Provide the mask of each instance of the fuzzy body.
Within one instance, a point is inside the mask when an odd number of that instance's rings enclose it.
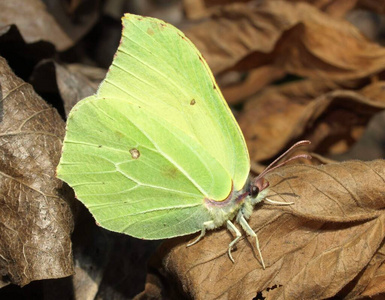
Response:
[[[225,224],[227,220],[233,220],[235,216],[237,221],[239,221],[240,216],[244,216],[245,220],[249,219],[253,211],[255,205],[263,200],[267,193],[267,190],[265,189],[261,191],[254,197],[250,196],[247,191],[250,190],[250,185],[253,180],[248,180],[245,186],[241,191],[237,191],[232,190],[228,197],[224,200],[219,202],[205,199],[205,206],[209,212],[212,218],[213,224],[208,229],[214,229],[220,227]]]

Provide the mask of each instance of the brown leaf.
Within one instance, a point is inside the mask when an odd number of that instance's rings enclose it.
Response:
[[[282,1],[253,1],[248,3],[237,3],[221,7],[217,11],[210,19],[191,28],[185,32],[203,53],[214,73],[218,73],[231,68],[239,70],[248,70],[268,64],[272,64],[279,68],[283,68],[286,72],[308,77],[341,80],[353,79],[365,77],[383,70],[385,66],[385,49],[377,44],[369,42],[353,25],[346,21],[329,15],[306,3],[293,3]]]
[[[51,42],[56,46],[57,50],[61,51],[66,49],[73,45],[73,41],[69,37],[61,28],[53,17],[47,12],[45,4],[40,0],[30,0],[28,1],[18,0],[12,1],[2,1],[0,6],[1,10],[0,19],[0,27],[13,24],[16,24],[26,42],[31,43],[42,40]]]
[[[287,2],[306,2],[322,11],[323,11],[334,17],[343,17],[349,11],[355,8],[359,8],[376,12],[382,14],[385,12],[385,2],[382,0],[316,0],[287,0]],[[188,18],[195,19],[206,17],[212,13],[214,9],[218,9],[218,5],[225,5],[237,2],[250,2],[253,0],[184,0],[183,2],[185,11]]]
[[[282,5],[285,7],[290,4],[280,1],[277,5],[271,4],[254,5],[238,3],[226,6],[220,7],[217,12],[212,18],[193,27],[185,31],[186,34],[193,42],[202,53],[210,66],[214,74],[218,73],[233,66],[253,51],[257,51],[265,53],[271,52],[274,48],[275,43],[279,38],[282,31],[291,27],[296,20],[296,15],[283,9],[276,10],[278,6]]]
[[[62,29],[75,44],[78,41],[88,33],[97,22],[100,14],[101,0],[73,0],[64,2],[60,1],[44,1],[46,8],[58,23]]]
[[[208,14],[204,1],[205,0],[183,0],[184,11],[188,19],[198,19],[207,16]]]
[[[186,242],[194,237],[175,239],[165,243],[158,252],[152,263],[152,268],[157,268],[166,283],[163,288],[164,293],[180,291],[195,299],[253,299],[258,293],[269,299],[323,299],[335,296],[374,261],[385,235],[385,200],[383,196],[385,191],[385,162],[381,160],[369,162],[353,161],[342,163],[318,166],[296,165],[280,168],[265,177],[270,183],[268,198],[277,201],[292,202],[296,204],[286,206],[263,203],[255,208],[249,222],[254,231],[258,233],[261,248],[267,268],[263,271],[256,255],[253,239],[242,238],[233,252],[234,264],[227,257],[227,246],[233,238],[226,229],[210,232],[196,245],[186,248]],[[346,296],[353,287],[343,291]]]
[[[349,11],[355,7],[355,6],[359,0],[288,0],[291,2],[307,2],[312,5],[325,12],[335,17],[342,17]]]
[[[222,89],[222,93],[228,104],[233,105],[238,103],[245,99],[254,95],[255,94],[267,85],[283,77],[285,73],[282,69],[276,68],[273,66],[269,65],[267,66],[263,66],[254,70],[250,71],[245,80],[239,83],[226,86]]]
[[[0,129],[1,133],[0,146],[1,163],[0,170],[0,208],[0,260],[1,274],[8,277],[11,282],[22,286],[33,280],[70,276],[73,272],[72,257],[70,236],[73,226],[72,214],[69,205],[64,199],[62,194],[66,191],[62,182],[55,177],[55,169],[60,157],[62,140],[64,133],[64,123],[54,108],[47,105],[40,97],[36,95],[31,86],[14,75],[8,66],[5,60],[1,58],[0,62],[1,101],[1,116]]]
[[[343,298],[347,299],[355,299],[365,297],[372,297],[381,293],[385,293],[385,274],[384,270],[385,266],[384,262],[385,260],[385,245],[382,246],[373,257],[367,267],[349,284],[352,288],[349,289],[349,293],[346,294],[340,293]]]
[[[312,141],[312,148],[324,152],[331,151],[333,146],[339,141],[343,141],[349,146],[359,138],[362,131],[361,129],[358,135],[354,134],[359,128],[363,129],[373,114],[385,108],[383,92],[384,82],[375,83],[358,92],[337,89],[338,85],[329,82],[305,80],[266,89],[246,104],[243,112],[239,117],[239,124],[243,132],[249,148],[251,160],[258,161],[269,159],[274,156],[292,140],[304,138]]]
[[[188,19],[196,19],[203,18],[208,16],[220,6],[226,5],[231,3],[242,2],[248,2],[252,0],[183,0],[183,4],[185,13]]]
[[[66,116],[73,106],[82,99],[94,94],[105,75],[106,71],[104,69],[75,64],[71,65],[62,65],[52,60],[44,60],[36,66],[30,80],[36,91],[41,95],[47,95],[47,99],[52,94],[60,96],[64,105],[64,110]]]
[[[371,265],[373,267],[370,269],[375,269],[375,273],[374,271],[373,274],[370,274],[371,279],[366,288],[361,294],[363,296],[373,297],[374,296],[381,293],[385,293],[385,266],[384,262],[385,260],[385,256],[384,245],[381,250],[376,255]]]
[[[336,80],[347,80],[365,77],[379,72],[383,70],[385,66],[385,49],[377,44],[369,42],[354,26],[345,21],[339,20],[335,20],[324,15],[319,14],[316,18],[299,23],[285,32],[277,43],[274,56],[275,64],[283,68],[289,73],[295,74],[306,77],[319,78],[324,78]]]

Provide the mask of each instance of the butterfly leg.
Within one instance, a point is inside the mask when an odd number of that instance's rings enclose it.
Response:
[[[241,236],[241,234],[240,232],[230,220],[227,220],[227,229],[232,232],[235,233],[236,236],[234,240],[229,244],[228,249],[228,253],[229,257],[233,263],[235,262],[232,256],[231,251],[234,245],[237,243]]]
[[[258,238],[256,234],[250,226],[246,220],[243,215],[240,215],[238,219],[238,221],[241,226],[249,236],[255,237],[256,243],[256,247],[261,260],[261,263],[263,267],[263,269],[265,269],[265,265],[260,248],[259,242]]]
[[[205,235],[207,229],[211,229],[215,228],[215,225],[213,221],[206,221],[208,222],[204,222],[203,225],[201,232],[201,233],[198,237],[198,238],[188,244],[187,243],[187,247],[191,246],[195,244],[202,239]]]

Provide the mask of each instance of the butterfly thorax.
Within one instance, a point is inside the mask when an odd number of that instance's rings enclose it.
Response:
[[[255,205],[256,204],[262,201],[266,194],[267,190],[260,191],[256,194],[250,194],[253,180],[248,180],[243,189],[238,191],[232,189],[230,193],[227,198],[221,201],[217,201],[206,198],[204,201],[205,205],[209,212],[215,225],[214,229],[221,226],[228,220],[232,220],[237,215],[237,220],[241,214],[247,219],[250,217],[252,212]]]

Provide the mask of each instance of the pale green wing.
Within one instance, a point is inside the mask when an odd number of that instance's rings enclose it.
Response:
[[[114,231],[123,232],[135,236],[150,239],[166,238],[195,232],[201,229],[203,222],[211,220],[202,200],[210,195],[229,191],[231,179],[225,169],[197,142],[176,127],[172,126],[146,109],[115,98],[104,99],[93,96],[82,101],[71,111],[68,121],[62,156],[57,171],[58,177],[67,182],[76,191],[76,197],[87,206],[101,226]]]
[[[155,19],[126,15],[123,21],[125,27],[121,44],[106,78],[95,96],[87,98],[74,107],[69,116],[61,161],[57,170],[58,176],[74,188],[77,198],[85,204],[100,224],[108,229],[147,239],[158,239],[188,234],[201,230],[204,223],[212,219],[204,204],[204,198],[220,201],[226,198],[231,191],[233,182],[235,190],[240,190],[245,183],[249,170],[249,159],[244,139],[228,107],[224,101],[206,64],[194,46],[174,27]]]
[[[171,25],[156,19],[127,14],[123,19],[123,36],[115,58],[106,79],[100,87],[98,93],[99,97],[108,97],[112,95],[118,98],[147,107],[157,115],[180,128],[188,134],[196,138],[207,150],[214,157],[218,160],[229,173],[233,180],[235,189],[240,190],[246,182],[250,168],[249,158],[246,145],[241,131],[215,82],[211,72],[198,50],[184,34]]]

